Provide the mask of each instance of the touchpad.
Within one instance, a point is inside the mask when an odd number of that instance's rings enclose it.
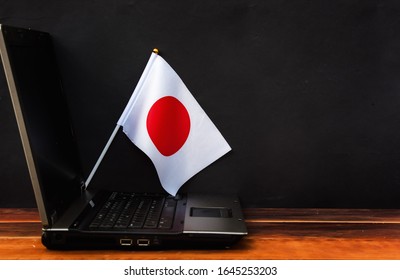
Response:
[[[232,210],[228,208],[220,208],[216,207],[208,208],[202,208],[192,207],[191,210],[190,215],[193,217],[207,217],[224,218],[228,218],[232,217]]]

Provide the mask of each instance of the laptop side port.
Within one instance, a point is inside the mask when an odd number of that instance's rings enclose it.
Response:
[[[133,240],[131,239],[120,239],[120,245],[123,246],[131,246],[133,244]]]
[[[137,245],[140,246],[144,246],[142,247],[146,246],[149,246],[150,244],[150,240],[148,239],[137,239]]]

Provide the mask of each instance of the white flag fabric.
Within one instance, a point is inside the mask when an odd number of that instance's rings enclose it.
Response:
[[[180,78],[165,60],[153,52],[144,71],[127,105],[118,122],[129,139],[151,159],[157,171],[162,186],[170,195],[175,195],[183,184],[193,176],[219,158],[231,150],[230,146],[197,102]]]

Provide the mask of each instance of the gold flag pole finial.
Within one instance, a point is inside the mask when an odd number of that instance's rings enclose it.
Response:
[[[155,54],[159,54],[159,50],[156,48],[154,48],[153,51]]]

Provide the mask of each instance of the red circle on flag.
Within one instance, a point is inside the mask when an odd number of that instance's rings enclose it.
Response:
[[[177,98],[171,96],[167,96],[161,98],[154,103],[150,109],[148,114],[146,123],[149,136],[160,153],[165,156],[170,156],[176,153],[183,146],[187,139],[190,131],[190,119],[188,111],[185,107]]]

